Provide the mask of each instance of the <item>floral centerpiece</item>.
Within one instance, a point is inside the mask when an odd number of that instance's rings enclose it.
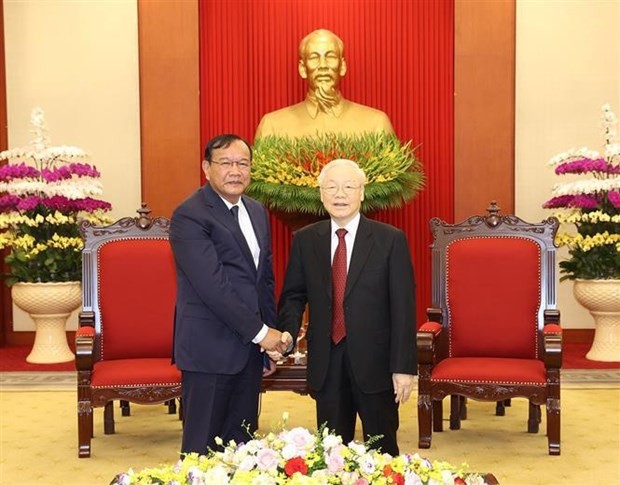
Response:
[[[112,208],[109,203],[97,198],[102,192],[99,173],[95,167],[83,162],[88,158],[82,149],[70,146],[51,146],[45,125],[44,114],[40,108],[35,108],[31,115],[34,137],[29,146],[0,152],[0,165],[4,159],[9,163],[0,167],[0,249],[10,249],[4,261],[9,265],[10,272],[4,276],[8,287],[17,282],[61,282],[81,280],[81,251],[83,244],[77,225],[82,218],[98,224],[107,224],[111,220],[104,214]]]
[[[421,165],[410,142],[402,145],[396,136],[380,133],[367,133],[358,135],[328,134],[295,138],[284,136],[269,136],[258,138],[254,146],[252,173],[252,181],[247,191],[248,195],[262,201],[269,209],[281,212],[309,214],[320,216],[326,214],[321,201],[316,179],[324,165],[333,159],[344,158],[354,160],[365,171],[368,181],[362,206],[362,211],[396,208],[414,197],[424,184],[424,176]]]
[[[605,152],[601,154],[587,148],[573,149],[550,158],[549,164],[555,167],[555,173],[559,175],[570,174],[588,176],[584,179],[577,179],[556,185],[552,192],[553,197],[543,204],[543,208],[560,209],[553,214],[562,223],[576,226],[576,231],[557,233],[556,242],[559,246],[568,246],[569,259],[559,262],[560,270],[563,274],[560,280],[571,280],[620,279],[620,144],[617,139],[617,118],[608,105],[604,105],[602,109],[605,146]]]
[[[256,435],[245,444],[230,443],[221,451],[209,451],[206,455],[188,454],[184,460],[172,465],[146,469],[139,472],[130,470],[115,477],[110,485],[154,484],[197,485],[251,484],[256,485],[306,484],[315,485],[340,484],[344,485],[395,484],[405,485],[442,484],[481,485],[485,483],[481,475],[466,473],[466,465],[456,467],[441,461],[432,462],[415,454],[405,454],[395,457],[369,449],[368,445],[355,442],[344,444],[339,436],[329,432],[325,426],[315,434],[304,428],[299,427],[270,433],[265,436]]]

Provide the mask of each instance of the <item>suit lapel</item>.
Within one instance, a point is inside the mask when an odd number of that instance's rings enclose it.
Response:
[[[315,239],[314,243],[315,255],[317,263],[316,267],[321,273],[321,277],[325,285],[323,285],[327,292],[330,300],[332,299],[331,257],[331,222],[329,218],[325,221],[323,221],[316,226]]]
[[[267,236],[268,234],[268,228],[263,224],[264,218],[262,215],[262,207],[255,203],[251,203],[246,196],[241,196],[245,207],[248,212],[252,226],[260,248],[259,262],[257,271],[261,270],[264,263],[264,259],[268,253],[267,248],[269,241]],[[252,265],[254,268],[254,262],[248,246],[247,247],[247,241],[245,245],[251,258]]]
[[[256,267],[250,250],[246,240],[239,226],[234,219],[229,209],[219,195],[207,184],[205,187],[205,195],[208,202],[213,209],[213,214],[216,219],[226,227],[229,229],[240,248],[252,271],[256,274]]]
[[[361,216],[354,244],[348,273],[345,291],[345,298],[346,298],[359,277],[370,254],[373,243],[372,231],[367,219],[363,216]]]

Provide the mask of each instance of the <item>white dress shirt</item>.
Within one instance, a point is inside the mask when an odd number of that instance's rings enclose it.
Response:
[[[347,264],[347,273],[349,269],[356,233],[358,229],[360,220],[360,213],[358,213],[346,226],[342,227],[348,231],[345,236]],[[331,219],[331,261],[333,265],[333,260],[339,240],[337,235],[336,230],[341,228]]]
[[[260,253],[260,247],[251,222],[250,217],[241,198],[237,204],[232,204],[222,197],[222,199],[229,210],[234,206],[239,207],[238,217],[239,221],[239,225],[250,250],[256,267],[258,268]],[[264,339],[268,331],[268,326],[264,323],[262,328],[254,338],[252,342],[257,344]]]

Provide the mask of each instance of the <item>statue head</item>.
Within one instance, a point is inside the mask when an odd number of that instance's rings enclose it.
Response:
[[[309,86],[309,96],[315,100],[321,107],[329,108],[337,104],[341,98],[339,89],[340,79],[346,74],[346,62],[344,58],[344,43],[335,33],[325,29],[318,29],[305,36],[299,44],[299,60],[298,69],[301,77],[308,80]]]

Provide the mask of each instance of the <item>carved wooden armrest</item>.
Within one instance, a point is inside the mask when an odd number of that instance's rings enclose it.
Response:
[[[543,327],[543,336],[544,356],[545,368],[560,368],[562,364],[562,328],[558,325],[554,323],[550,323]]]
[[[81,312],[80,312],[78,317],[79,323],[79,327],[83,327],[87,326],[95,328],[95,315],[93,311],[83,311]]]
[[[427,308],[426,312],[428,320],[431,322],[436,322],[440,324],[444,323],[443,322],[443,316],[442,312],[440,308],[436,308],[432,307],[431,308]]]
[[[560,311],[555,309],[545,309],[544,312],[544,325],[551,324],[555,324],[559,325],[560,323]]]
[[[76,367],[78,371],[92,371],[94,362],[94,355],[93,355],[95,335],[95,331],[94,327],[88,326],[77,328],[75,339],[76,347]]]
[[[420,364],[432,364],[435,360],[436,342],[441,332],[442,327],[439,323],[431,321],[432,322],[425,322],[419,329],[416,336],[416,343],[418,354],[418,360]]]

